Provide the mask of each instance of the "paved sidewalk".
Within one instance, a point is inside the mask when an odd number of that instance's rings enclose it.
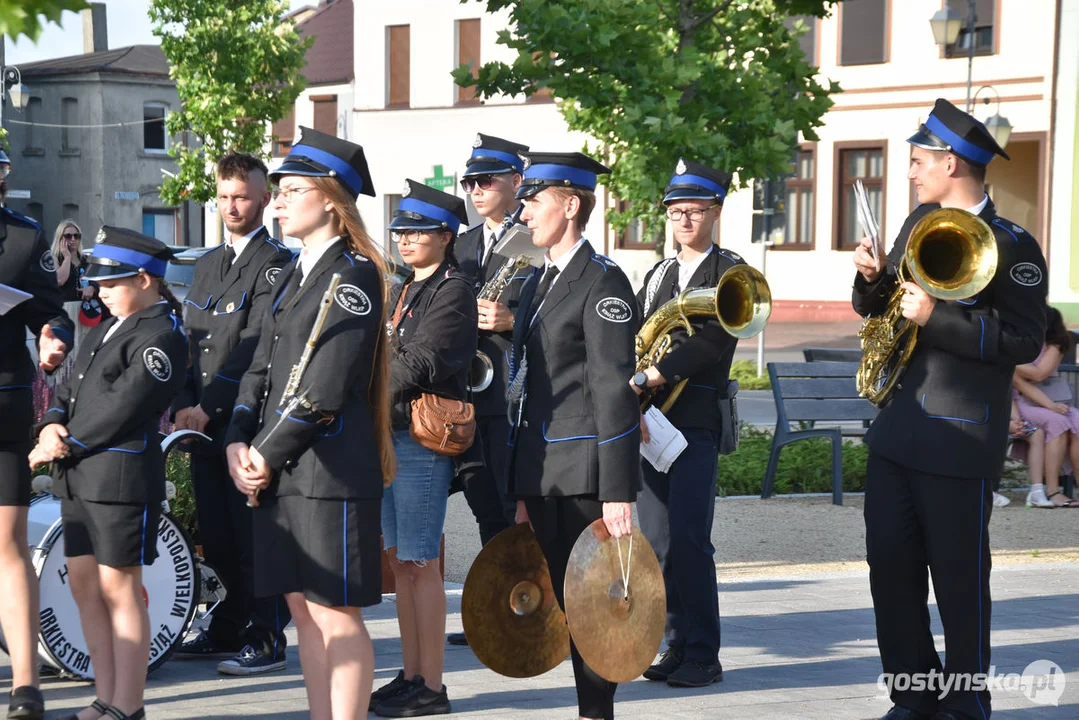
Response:
[[[722,582],[720,593],[723,624],[725,681],[707,689],[684,691],[641,680],[621,686],[615,699],[619,718],[675,719],[734,718],[739,720],[802,718],[837,720],[880,717],[890,707],[875,688],[879,669],[867,574],[862,571],[780,576]],[[1077,718],[1079,714],[1079,579],[1075,564],[1005,565],[994,572],[994,663],[1001,673],[1021,673],[1028,664],[1039,659],[1053,660],[1067,672],[1067,685],[1059,706],[1037,706],[1016,690],[996,693],[993,716],[1003,720]],[[213,663],[172,660],[151,676],[147,693],[149,718],[307,718],[294,634],[291,630],[288,671],[251,679],[218,677]],[[541,677],[521,680],[503,678],[481,666],[469,649],[447,646],[445,679],[457,718],[575,719],[576,713],[569,661]],[[392,600],[368,611],[366,620],[376,644],[376,684],[388,681],[400,666],[400,648]],[[44,686],[51,716],[86,705],[94,697],[90,685],[49,679]],[[449,630],[460,629],[460,587],[450,584]],[[10,680],[6,657],[0,666],[0,684]],[[944,644],[934,610],[938,649]]]

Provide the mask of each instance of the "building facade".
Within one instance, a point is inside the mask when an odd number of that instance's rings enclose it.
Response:
[[[938,96],[963,106],[966,100],[967,56],[963,47],[936,46],[928,20],[942,5],[942,0],[846,0],[826,20],[813,20],[801,43],[812,63],[843,87],[819,132],[819,141],[801,145],[794,175],[786,180],[782,217],[765,244],[755,244],[752,180],[727,198],[721,220],[718,241],[765,269],[775,297],[775,320],[854,320],[850,304],[853,242],[859,237],[851,188],[858,178],[868,186],[889,246],[915,202],[906,174],[910,149],[905,140],[927,115]],[[497,34],[507,28],[507,14],[485,14],[484,4],[415,0],[402,4],[356,0],[354,35],[355,98],[350,138],[364,145],[379,197],[360,199],[360,209],[374,233],[388,224],[406,177],[461,193],[456,181],[477,132],[503,136],[541,150],[578,150],[587,139],[568,130],[551,98],[495,98],[481,104],[451,81],[450,71],[460,63],[513,59],[497,42]],[[1075,0],[1026,3],[975,0],[977,13],[972,85],[978,100],[974,114],[983,120],[999,111],[1015,128],[1007,149],[1013,161],[993,163],[986,182],[1002,215],[1027,228],[1039,239],[1049,261],[1052,302],[1075,303],[1079,296],[1079,256],[1069,248],[1079,233],[1079,216],[1059,211],[1076,200],[1076,69]],[[617,235],[597,211],[586,229],[586,237],[620,264],[636,284],[657,259],[653,247],[641,244],[633,230]],[[598,210],[605,211],[616,201],[600,189]],[[968,0],[946,0],[965,18]]]
[[[48,236],[62,219],[74,219],[88,236],[83,243],[87,248],[100,225],[107,224],[141,230],[171,245],[202,245],[201,208],[191,202],[180,208],[166,204],[158,194],[164,171],[175,172],[178,168],[167,152],[174,139],[167,135],[164,124],[166,113],[179,107],[179,100],[159,46],[132,46],[21,65],[22,81],[31,88],[31,98],[22,112],[8,108],[5,118],[13,170],[9,183],[8,206],[41,222]]]

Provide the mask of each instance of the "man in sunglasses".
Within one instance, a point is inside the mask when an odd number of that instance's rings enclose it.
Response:
[[[478,299],[479,350],[491,359],[495,376],[487,389],[472,393],[477,420],[476,440],[471,449],[456,459],[456,475],[479,527],[480,539],[483,544],[512,524],[516,510],[515,503],[506,500],[506,453],[509,429],[505,396],[507,387],[507,354],[511,346],[513,325],[522,280],[532,272],[528,269],[506,289],[499,301]],[[528,150],[527,146],[492,136],[478,134],[461,180],[461,186],[484,221],[460,235],[455,244],[454,252],[461,270],[471,278],[477,294],[509,259],[493,251],[494,247],[512,223],[513,214],[520,204],[514,195],[522,180],[523,162],[519,154]],[[463,645],[468,643],[463,633],[450,633],[449,643]]]
[[[637,393],[654,392],[652,406],[661,408],[675,385],[688,377],[687,388],[664,414],[689,443],[665,474],[642,458],[643,486],[637,502],[640,526],[654,548],[663,571],[667,598],[666,650],[659,661],[644,673],[645,678],[678,687],[703,687],[724,678],[719,660],[720,629],[712,531],[718,453],[732,451],[738,429],[733,417],[729,372],[737,341],[723,329],[716,318],[693,322],[695,333],[689,338],[681,330],[674,332],[675,347],[655,365],[635,374],[630,383]],[[685,290],[716,287],[724,272],[744,260],[714,244],[715,230],[732,175],[692,161],[680,159],[663,198],[678,254],[660,262],[648,274],[637,298],[641,318],[646,319]],[[646,425],[642,420],[642,436],[647,440]]]

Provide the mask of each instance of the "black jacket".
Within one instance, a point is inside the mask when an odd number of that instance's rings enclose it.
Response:
[[[1044,259],[1036,240],[1018,225],[997,216],[991,201],[979,216],[994,230],[999,256],[996,272],[988,287],[972,299],[954,302],[938,301],[924,328],[920,329],[911,360],[889,404],[882,409],[865,436],[871,450],[895,462],[921,472],[969,478],[996,478],[1002,470],[1010,415],[1012,378],[1015,366],[1036,359],[1045,337],[1047,280]],[[854,280],[853,307],[862,316],[882,315],[896,281],[897,273],[912,226],[938,204],[919,206],[907,219],[889,255],[887,269],[875,283],[867,284],[859,273]]]
[[[479,330],[478,349],[483,352],[491,359],[494,370],[493,381],[487,390],[474,393],[472,399],[478,417],[491,416],[505,417],[506,411],[506,391],[508,384],[508,365],[513,336],[513,330],[500,333]],[[461,234],[455,242],[454,254],[458,262],[460,271],[470,279],[476,296],[482,288],[499,270],[510,259],[493,252],[486,265],[481,265],[485,245],[484,236],[491,233],[483,223]],[[500,299],[516,315],[524,280],[536,273],[535,268],[527,268],[515,275]]]
[[[73,496],[99,502],[150,503],[164,500],[165,467],[158,437],[160,419],[184,381],[183,367],[187,356],[186,341],[181,323],[166,303],[156,303],[126,318],[107,342],[101,343],[109,329],[118,321],[113,318],[90,329],[74,364],[69,382],[59,387],[52,403],[38,427],[57,422],[67,427],[70,456],[56,463],[58,470],[52,493],[65,498]]]
[[[514,373],[520,367],[517,358],[527,358],[526,400],[519,427],[513,429],[508,475],[509,493],[516,497],[594,495],[601,501],[634,502],[640,486],[639,444],[640,440],[638,399],[628,383],[634,371],[634,338],[638,323],[635,298],[627,277],[612,261],[595,253],[585,241],[553,284],[531,324],[526,317],[539,281],[528,280],[521,296],[522,318],[514,327]]]
[[[657,363],[657,369],[669,382],[654,395],[653,406],[660,407],[678,382],[688,378],[688,383],[676,402],[666,414],[673,425],[679,428],[703,428],[722,432],[722,418],[718,403],[721,394],[725,393],[737,340],[723,329],[718,318],[693,317],[694,336],[690,337],[679,327],[672,334],[676,345]],[[637,295],[637,303],[642,323],[673,298],[679,271],[678,262],[660,261],[646,276],[642,288]],[[687,285],[682,291],[701,288],[715,288],[723,274],[733,266],[746,263],[738,254],[714,246],[692,275]],[[650,306],[646,308],[648,291],[656,274],[662,268],[665,272],[658,281]]]
[[[38,371],[27,347],[27,328],[38,338],[44,324],[50,325],[55,335],[67,344],[69,353],[73,350],[74,326],[63,308],[63,302],[55,272],[55,261],[39,226],[34,222],[6,208],[0,207],[0,283],[25,291],[34,296],[0,316],[0,443],[23,442],[29,440],[34,419],[31,386]]]
[[[402,316],[394,331],[394,351],[392,363],[392,424],[395,429],[406,429],[410,426],[411,400],[426,392],[452,399],[466,400],[469,368],[476,351],[477,339],[477,309],[470,281],[446,260],[428,280],[415,282],[411,274],[404,284],[394,286],[387,315],[392,315],[403,292]]]
[[[291,252],[270,236],[264,227],[250,241],[229,268],[223,268],[226,256],[222,245],[204,254],[196,263],[192,285],[185,300],[184,324],[189,340],[190,363],[184,388],[173,404],[173,411],[199,404],[210,418],[206,433],[218,440],[227,427],[238,392],[240,380],[250,364],[257,346],[264,316],[271,304],[281,270],[291,259]]]
[[[293,286],[298,259],[281,273],[270,309],[265,315],[256,353],[243,377],[225,443],[242,442],[256,447],[275,471],[271,493],[319,498],[381,498],[383,483],[370,390],[377,344],[384,341],[382,280],[374,263],[348,248],[344,239],[338,239],[326,250],[299,288]],[[343,275],[317,345],[299,385],[300,391],[306,390],[310,408],[302,407],[285,419],[281,399],[293,366],[298,364],[314,323],[323,297],[334,272]]]

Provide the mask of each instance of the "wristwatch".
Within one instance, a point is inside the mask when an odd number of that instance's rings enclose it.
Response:
[[[634,374],[631,379],[632,384],[642,390],[647,388],[647,374],[643,371],[639,371]]]

